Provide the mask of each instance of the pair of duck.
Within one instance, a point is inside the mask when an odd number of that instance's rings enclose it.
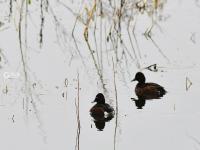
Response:
[[[166,90],[161,86],[159,84],[153,83],[145,83],[145,79],[146,81],[144,74],[140,72],[138,72],[137,74],[136,72],[135,78],[131,81],[138,81],[138,82],[135,88],[135,92],[139,99],[157,99],[161,97],[166,94]],[[95,100],[92,102],[94,102],[98,103],[94,105],[90,110],[91,116],[92,116],[98,120],[98,118],[104,118],[104,114],[106,111],[109,115],[110,114],[114,112],[114,110],[109,104],[105,103],[105,98],[103,94],[102,93],[98,93],[96,96]]]

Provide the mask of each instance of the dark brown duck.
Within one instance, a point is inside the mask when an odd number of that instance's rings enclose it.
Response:
[[[134,79],[131,81],[138,81],[138,82],[135,88],[135,92],[138,97],[144,99],[157,99],[161,97],[166,94],[166,89],[165,91],[164,87],[160,86],[159,84],[153,83],[145,83],[146,80],[144,74],[141,72],[137,72]]]
[[[110,113],[114,112],[114,110],[109,104],[105,103],[105,98],[103,94],[102,93],[98,93],[96,96],[94,101],[92,101],[97,103],[90,109],[91,116],[93,116],[95,118],[99,118],[104,117],[104,114],[105,112]]]

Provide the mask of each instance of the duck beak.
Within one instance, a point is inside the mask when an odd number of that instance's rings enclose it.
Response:
[[[91,103],[95,103],[96,101],[96,99],[91,102]]]
[[[131,80],[131,82],[136,81],[136,79],[132,79],[134,80]]]

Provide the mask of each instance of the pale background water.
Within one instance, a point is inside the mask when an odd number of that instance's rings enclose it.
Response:
[[[107,91],[103,90],[91,55],[83,36],[85,26],[78,20],[74,34],[81,57],[73,40],[72,33],[77,14],[81,14],[82,19],[86,18],[86,8],[91,9],[94,1],[86,1],[72,0],[67,2],[54,0],[48,1],[48,11],[43,9],[44,18],[43,37],[43,43],[41,48],[39,42],[39,36],[41,20],[40,1],[33,1],[28,5],[27,22],[27,44],[25,38],[25,30],[24,26],[26,18],[22,13],[22,49],[26,63],[25,67],[28,77],[26,82],[23,70],[18,33],[19,33],[19,18],[21,1],[13,1],[13,11],[9,18],[9,1],[4,0],[0,2],[0,60],[0,138],[2,150],[27,150],[69,150],[76,149],[77,119],[75,102],[79,99],[80,124],[79,149],[86,150],[102,150],[121,149],[130,150],[134,149],[141,150],[175,150],[179,149],[184,150],[200,149],[200,101],[199,97],[200,81],[200,11],[200,0],[186,0],[164,1],[163,8],[154,13],[155,24],[151,33],[152,40],[145,37],[143,33],[151,24],[151,17],[144,13],[136,13],[136,19],[135,33],[137,44],[132,35],[133,43],[140,66],[138,68],[136,59],[129,57],[128,50],[134,57],[127,31],[127,19],[122,19],[121,30],[121,35],[124,43],[127,48],[127,58],[123,58],[116,62],[115,48],[110,41],[106,43],[106,38],[113,24],[112,19],[114,19],[108,1],[103,2],[103,9],[106,13],[101,21],[97,15],[96,34],[96,40],[99,56],[102,60],[103,67],[102,71],[104,84]],[[165,87],[168,92],[162,99],[147,101],[143,109],[137,109],[134,103],[130,98],[135,96],[134,90],[136,83],[130,83],[137,71],[143,71],[148,81],[158,83]],[[103,92],[106,96],[106,101],[116,109],[116,93],[118,104],[118,116],[107,122],[103,131],[98,131],[89,113],[93,101],[97,92]],[[90,23],[89,40],[97,62],[94,35],[94,23]],[[153,72],[143,68],[156,63],[159,71]],[[123,55],[124,45],[119,43],[118,52],[119,59]],[[186,76],[193,83],[186,91]],[[117,94],[114,85],[114,75],[112,59],[114,64]],[[101,35],[104,39],[100,43]],[[43,1],[45,7],[47,1]],[[100,25],[102,20],[102,29]],[[102,46],[102,54],[100,52]]]

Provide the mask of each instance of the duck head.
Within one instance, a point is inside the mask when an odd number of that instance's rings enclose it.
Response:
[[[96,96],[94,101],[92,102],[97,102],[99,104],[105,104],[105,98],[103,94],[102,93],[98,93]]]
[[[134,79],[131,81],[138,81],[140,83],[145,83],[145,79],[146,81],[144,74],[141,72],[137,72]]]

